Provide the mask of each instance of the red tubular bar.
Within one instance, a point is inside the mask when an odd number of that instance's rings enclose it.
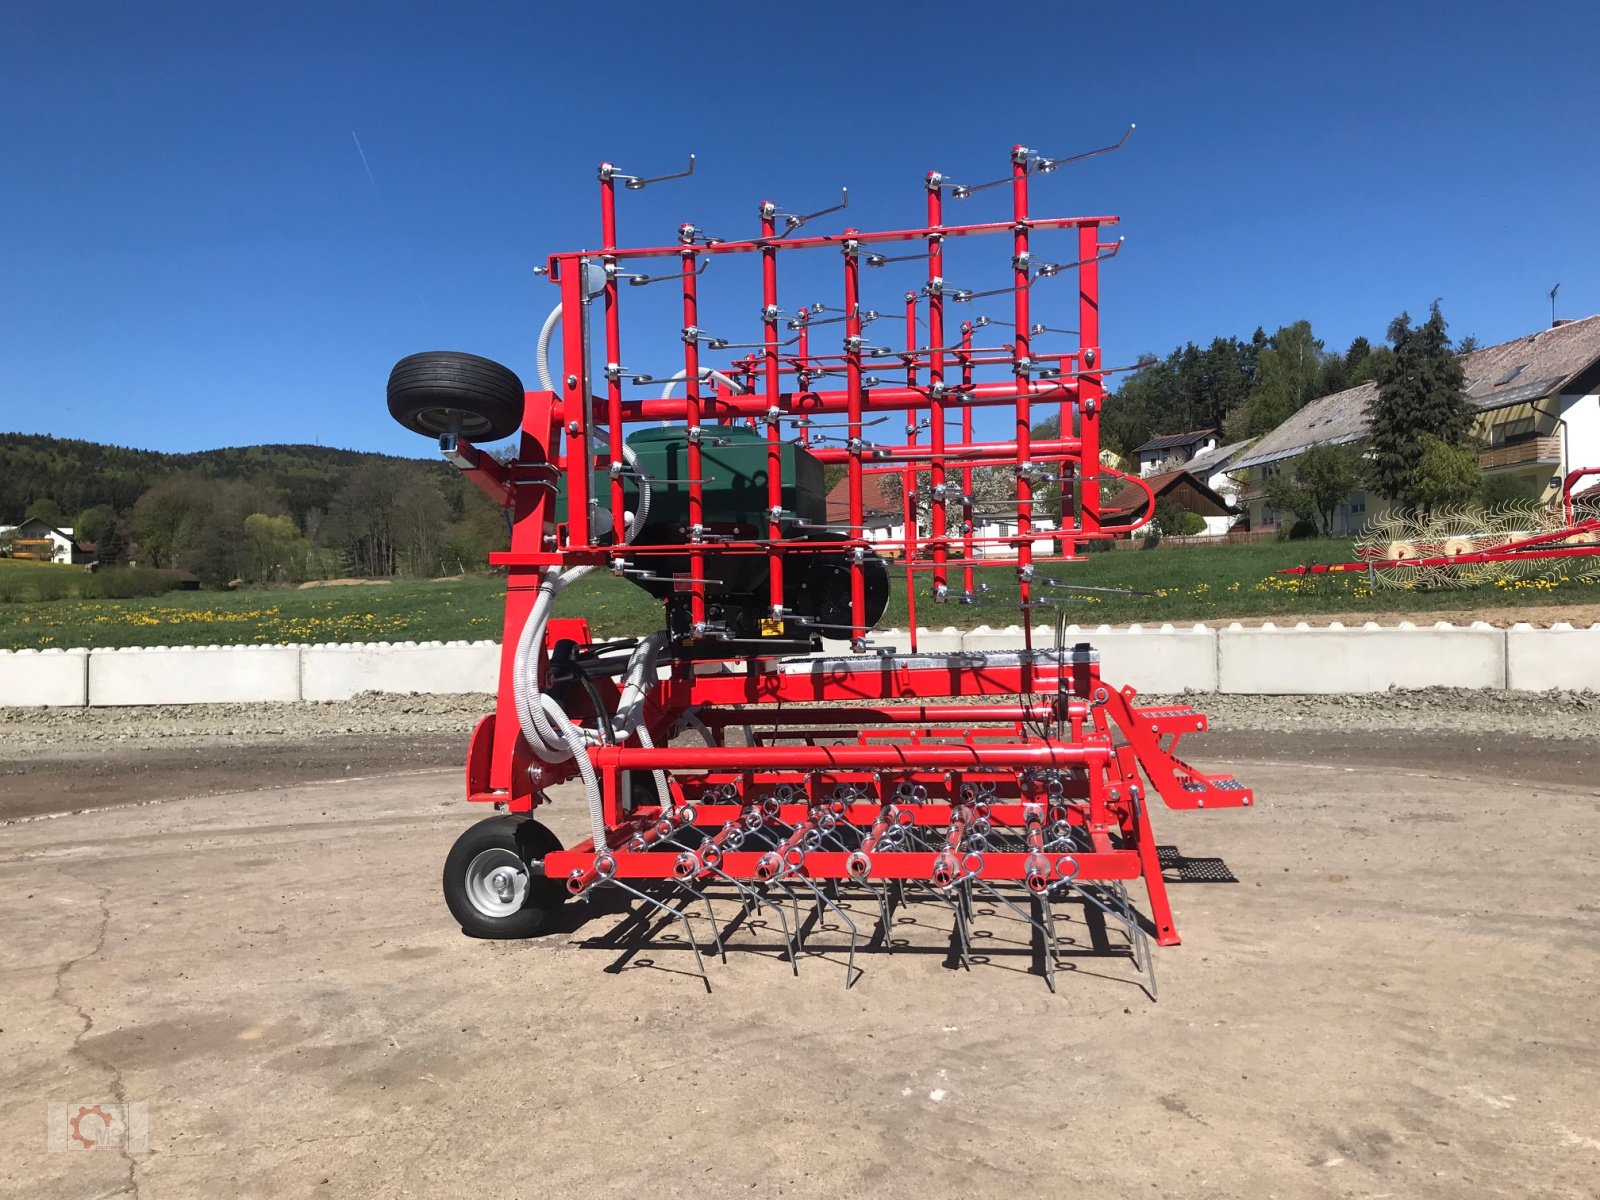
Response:
[[[945,402],[978,407],[1013,404],[1024,391],[1032,403],[1073,402],[1078,394],[1078,382],[1071,380],[1033,382],[1024,386],[1011,382],[976,383],[970,392],[948,393]],[[805,417],[849,412],[849,391],[800,391],[780,395],[780,407],[787,413]],[[899,387],[880,386],[862,391],[859,398],[863,412],[877,412],[892,409],[923,409],[932,407],[928,391]],[[713,395],[702,400],[704,414],[715,419],[733,419],[765,415],[763,395]],[[684,420],[683,401],[658,398],[623,400],[623,420],[633,422]]]
[[[1015,432],[1017,505],[1016,513],[1019,602],[1024,615],[1022,623],[1024,644],[1031,647],[1033,622],[1029,617],[1033,548],[1032,476],[1031,405],[1023,389],[1031,373],[1029,291],[1031,280],[1031,263],[1028,220],[1028,149],[1019,145],[1012,150],[1014,328],[1013,369],[1018,381],[1018,394],[1015,407]]]
[[[837,248],[847,236],[861,245],[881,245],[925,240],[933,228],[920,228],[870,232],[849,230],[844,233],[782,239],[777,244],[782,251],[802,251],[823,248]],[[1044,231],[1117,224],[1115,215],[1029,219],[1031,229]],[[936,231],[947,237],[981,236],[1012,232],[1012,221],[942,227]],[[766,244],[762,239],[753,240],[712,242],[702,247],[704,253],[716,256],[757,252]],[[628,249],[618,256],[627,260],[669,257],[682,253],[680,244]],[[552,274],[558,273],[560,263],[580,259],[587,251],[550,255],[549,262]]]
[[[928,178],[928,282],[929,374],[928,405],[931,449],[930,484],[931,497],[930,532],[935,566],[932,580],[933,594],[937,602],[944,600],[949,592],[945,566],[947,558],[945,491],[946,436],[944,399],[945,395],[944,314],[942,177],[933,172]]]
[[[765,200],[760,210],[764,246],[761,251],[763,292],[763,346],[767,442],[767,536],[773,544],[768,554],[768,574],[770,594],[770,619],[779,620],[784,616],[782,550],[778,543],[783,533],[780,517],[783,504],[782,443],[779,417],[781,412],[778,322],[777,247],[772,241],[776,233],[776,204]]]
[[[683,300],[686,399],[683,413],[687,431],[686,465],[690,541],[697,547],[690,552],[690,576],[697,581],[705,578],[705,556],[699,544],[705,521],[703,478],[703,457],[700,441],[702,413],[701,409],[696,255],[693,245],[685,244],[680,250]],[[696,628],[704,628],[707,622],[707,609],[704,585],[698,582],[690,584],[691,619]]]
[[[618,303],[618,287],[615,271],[607,269],[603,295],[606,334],[608,458],[612,481],[610,490],[614,543],[620,544],[625,537],[624,486],[620,470],[623,462],[622,383],[618,367],[621,362],[620,313]],[[600,173],[603,247],[608,251],[615,249],[617,240],[613,173],[603,168]],[[612,254],[601,258],[606,267],[615,268],[616,260]]]
[[[1110,851],[1049,855],[1050,869],[1058,876],[1087,881],[1135,880],[1141,877],[1140,862],[1134,851]],[[937,880],[938,861],[944,854],[909,852],[884,852],[867,855],[870,877],[879,880]],[[674,876],[675,854],[618,851],[611,854],[617,878],[642,879],[668,879]],[[546,873],[553,878],[564,878],[574,871],[581,872],[579,879],[568,887],[576,894],[595,880],[592,850],[576,849],[549,853],[544,860]],[[807,854],[798,873],[814,879],[851,879],[849,852],[819,850]],[[1024,880],[1030,855],[985,853],[982,875],[987,879],[1017,881]],[[757,878],[760,861],[772,851],[726,851],[719,856],[718,869],[735,878]],[[957,860],[952,878],[961,871]]]
[[[863,396],[861,358],[863,329],[859,299],[860,263],[855,241],[847,238],[844,245],[844,299],[846,335],[845,350],[847,381],[848,490],[850,535],[855,539],[864,538],[863,457]],[[853,550],[850,555],[851,644],[858,648],[867,631],[865,592],[865,570],[861,555]]]
[[[1111,753],[1108,745],[1037,744],[998,746],[916,746],[879,745],[724,747],[677,746],[648,748],[611,745],[592,748],[588,753],[596,766],[624,770],[686,769],[693,770],[734,766],[749,770],[790,769],[814,770],[837,767],[896,768],[1057,767],[1106,763]]]

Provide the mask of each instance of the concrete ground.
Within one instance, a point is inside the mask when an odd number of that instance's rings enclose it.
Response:
[[[948,911],[923,902],[896,931],[906,951],[857,958],[865,972],[847,992],[839,926],[814,932],[796,978],[776,952],[777,936],[738,931],[706,994],[675,928],[632,951],[609,936],[632,921],[619,906],[572,910],[563,932],[529,943],[484,943],[460,936],[439,898],[438,872],[451,839],[474,816],[460,800],[455,736],[386,748],[350,734],[272,753],[251,743],[39,753],[1,775],[0,868],[0,1195],[35,1198],[115,1196],[1037,1196],[1600,1196],[1600,740],[1538,741],[1507,731],[1353,733],[1304,722],[1289,734],[1223,729],[1194,744],[1201,764],[1235,770],[1258,790],[1255,810],[1156,814],[1159,839],[1193,857],[1221,857],[1238,882],[1171,885],[1183,946],[1156,951],[1160,1002],[1151,1003],[1126,957],[1073,955],[1051,996],[1024,935],[997,915],[977,922],[993,936],[970,973],[950,962]],[[140,1154],[49,1150],[49,1103],[145,1103],[150,1145]],[[548,811],[560,834],[577,835],[582,807],[568,798]]]

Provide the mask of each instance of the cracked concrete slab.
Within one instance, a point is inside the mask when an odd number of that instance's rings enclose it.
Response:
[[[1156,813],[1159,841],[1224,861],[1238,883],[1171,886],[1183,946],[1155,952],[1162,1000],[1150,1003],[1125,958],[1070,957],[1051,997],[1024,942],[1002,926],[971,973],[949,967],[947,909],[917,905],[901,952],[858,957],[866,974],[846,992],[839,932],[820,930],[792,978],[775,934],[736,933],[705,994],[678,930],[664,927],[633,951],[608,940],[630,918],[616,905],[570,912],[560,933],[529,943],[471,942],[452,927],[437,888],[448,843],[471,820],[455,768],[319,783],[234,762],[239,789],[134,808],[110,808],[0,827],[0,1194],[40,1200],[92,1196],[650,1195],[1017,1196],[1071,1188],[1108,1196],[1591,1195],[1600,1171],[1600,1010],[1593,1002],[1600,960],[1600,802],[1594,741],[1563,742],[1557,767],[1525,774],[1526,747],[1477,738],[1478,748],[1397,732],[1378,744],[1310,728],[1287,736],[1227,732],[1201,741],[1204,764],[1238,769],[1259,791],[1255,811]],[[148,1103],[150,1148],[140,1155],[47,1150],[47,1104],[98,1100]],[[571,839],[583,824],[582,806],[567,796],[549,810],[552,826]]]

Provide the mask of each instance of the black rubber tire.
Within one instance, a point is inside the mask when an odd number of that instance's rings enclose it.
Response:
[[[435,439],[453,428],[470,441],[496,441],[513,435],[521,426],[526,392],[519,377],[507,367],[484,358],[462,352],[436,351],[411,355],[399,361],[392,370],[387,387],[388,410],[397,422],[413,431]]]
[[[467,868],[479,854],[492,849],[506,849],[516,854],[526,865],[541,861],[547,853],[563,849],[558,838],[539,822],[523,817],[500,815],[481,820],[460,834],[447,856],[443,871],[443,888],[447,907],[468,936],[490,939],[519,939],[535,936],[547,930],[568,896],[563,881],[532,875],[522,907],[506,916],[494,916],[481,911],[470,899],[467,886]]]

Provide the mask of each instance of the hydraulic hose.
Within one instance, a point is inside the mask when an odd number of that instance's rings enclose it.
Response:
[[[523,736],[539,756],[554,763],[573,760],[585,790],[595,847],[606,845],[602,789],[586,750],[600,739],[600,733],[576,726],[557,700],[542,690],[536,658],[557,596],[560,591],[595,568],[585,565],[562,572],[554,566],[544,573],[534,603],[518,639],[513,665],[513,701]],[[637,735],[643,748],[655,748],[643,719],[645,695],[656,680],[656,661],[668,638],[664,630],[644,639],[631,654],[617,711],[607,722],[618,741]],[[631,544],[648,520],[651,493],[650,478],[638,470],[636,453],[624,443],[622,453],[638,484],[637,510],[628,521],[625,542]],[[541,326],[536,346],[536,368],[542,388],[556,391],[550,360],[550,350],[555,331],[562,318],[562,304],[555,305]],[[654,770],[653,775],[662,807],[670,807],[670,794],[664,770]],[[721,380],[738,391],[735,383],[722,375]]]

